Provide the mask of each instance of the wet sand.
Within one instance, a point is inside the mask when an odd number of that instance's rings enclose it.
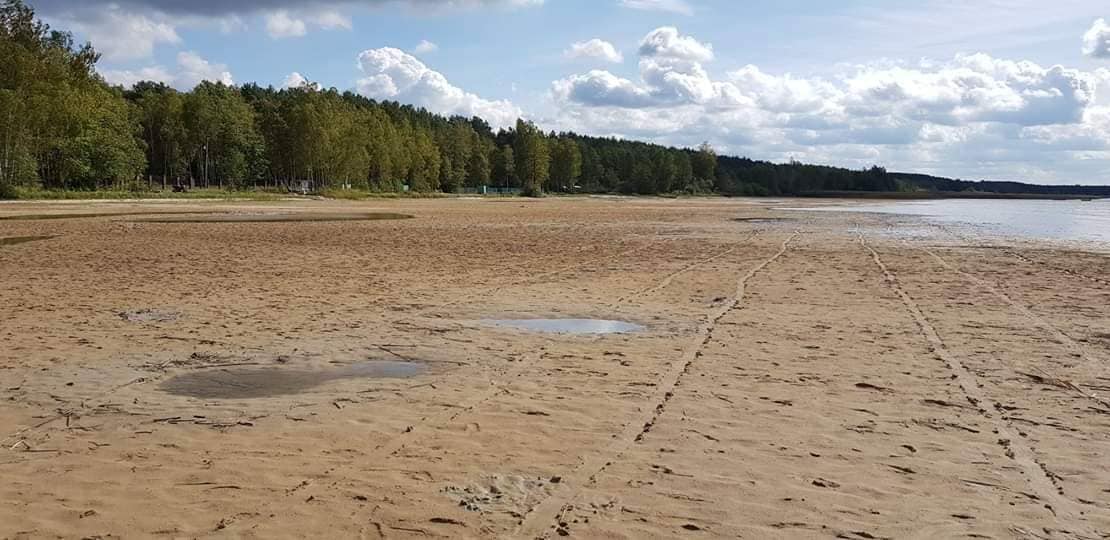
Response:
[[[984,236],[977,231],[891,215],[776,211],[797,201],[559,198],[486,200],[13,204],[0,205],[0,238],[36,238],[0,245],[0,538],[82,537],[553,538],[1110,538],[1110,255]],[[497,327],[491,319],[612,319],[645,327],[630,333],[576,335]],[[294,222],[155,223],[153,212],[316,216]],[[377,213],[413,215],[414,219],[332,222],[325,217]],[[13,215],[67,214],[96,215],[74,219],[2,219]]]

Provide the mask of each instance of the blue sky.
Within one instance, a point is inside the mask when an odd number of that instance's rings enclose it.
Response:
[[[919,0],[788,0],[774,1],[674,0],[357,0],[335,1],[255,0],[30,0],[51,24],[73,30],[105,53],[99,68],[107,80],[125,85],[146,77],[187,89],[201,79],[283,85],[309,81],[374,97],[410,102],[442,113],[477,114],[502,125],[522,114],[546,128],[641,139],[686,146],[708,140],[723,152],[779,161],[793,159],[854,167],[882,164],[891,168],[960,177],[1110,184],[1110,26],[1099,18],[1110,17],[1110,5],[1089,0]]]

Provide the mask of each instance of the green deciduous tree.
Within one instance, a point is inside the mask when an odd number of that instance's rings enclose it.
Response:
[[[703,180],[712,180],[716,177],[717,159],[716,152],[708,142],[704,142],[698,149],[691,158],[693,175],[696,179]]]
[[[505,145],[495,152],[492,167],[492,179],[496,186],[504,188],[512,187],[517,185],[516,168],[514,152],[511,146]]]
[[[533,196],[542,194],[542,189],[548,180],[550,173],[551,156],[546,137],[533,123],[518,119],[516,126],[514,148],[514,153],[516,164],[516,173],[520,179],[525,194]]]
[[[108,88],[93,69],[100,56],[87,44],[78,47],[69,33],[56,31],[36,19],[33,10],[18,0],[0,1],[0,190],[6,191],[12,185],[38,185],[54,188],[94,188],[118,185],[134,179],[143,168],[143,151],[138,137],[137,120],[120,94]]]
[[[550,143],[552,149],[551,170],[549,188],[558,191],[572,191],[582,173],[582,155],[578,144],[573,138],[565,137],[560,139],[556,139]]]
[[[467,168],[467,185],[471,187],[481,187],[489,184],[491,177],[491,166],[489,156],[489,150],[483,148],[479,148],[473,152]]]

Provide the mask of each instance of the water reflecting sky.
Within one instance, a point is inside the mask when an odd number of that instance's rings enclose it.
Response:
[[[803,210],[869,212],[922,216],[939,222],[950,223],[965,223],[984,227],[994,234],[1048,240],[1092,241],[1102,244],[1110,244],[1110,200],[1082,201],[948,199],[944,200],[914,201],[873,204],[859,204],[810,208]]]

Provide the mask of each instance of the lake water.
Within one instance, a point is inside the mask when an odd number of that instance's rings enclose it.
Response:
[[[1060,240],[1096,243],[1110,247],[1110,200],[1080,201],[947,199],[938,200],[815,207],[795,210],[866,212],[920,216],[934,222],[954,224],[968,224],[994,235],[1026,238],[1040,240]]]

